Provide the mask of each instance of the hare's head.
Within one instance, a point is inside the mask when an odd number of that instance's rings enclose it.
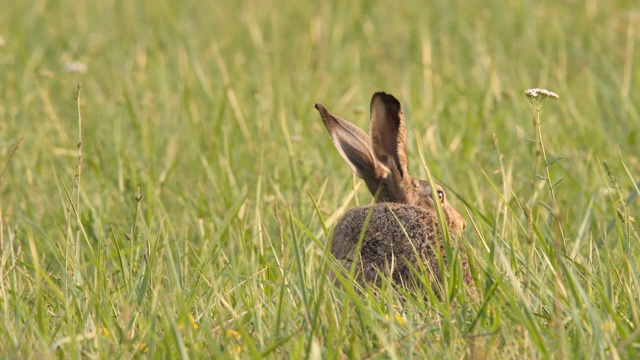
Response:
[[[321,104],[314,105],[320,114],[332,140],[339,152],[358,176],[364,180],[369,190],[374,196],[378,202],[387,202],[398,203],[428,208],[435,208],[434,199],[440,201],[449,225],[453,229],[464,229],[466,224],[463,218],[448,202],[443,187],[435,183],[433,190],[427,181],[415,179],[409,175],[406,151],[406,134],[404,118],[400,103],[396,98],[383,92],[376,92],[371,99],[370,136],[353,124],[332,114]]]

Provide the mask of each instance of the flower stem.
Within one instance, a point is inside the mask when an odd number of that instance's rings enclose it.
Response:
[[[563,228],[558,215],[559,211],[555,192],[550,172],[550,167],[542,135],[540,117],[540,113],[542,109],[541,102],[537,102],[534,106],[536,112],[535,125],[537,138],[537,142],[540,147],[540,154],[543,158],[545,174],[544,178],[550,194],[552,202],[551,205],[551,215],[558,227],[561,238],[556,242],[556,246],[560,249],[564,250],[564,245],[565,237]],[[536,170],[537,168],[537,160],[536,162]]]

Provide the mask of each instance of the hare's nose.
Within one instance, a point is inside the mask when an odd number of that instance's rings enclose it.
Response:
[[[462,216],[458,214],[458,215],[454,220],[452,225],[452,229],[453,228],[462,232],[465,230],[467,225],[466,222]]]
[[[460,226],[460,232],[465,231],[463,230],[467,228],[467,222],[462,218],[460,218],[460,224],[457,226]]]

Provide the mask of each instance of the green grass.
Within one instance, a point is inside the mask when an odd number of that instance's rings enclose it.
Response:
[[[503,1],[307,2],[245,1],[189,2],[162,0],[129,2],[109,1],[4,1],[0,16],[0,159],[0,307],[0,353],[13,358],[125,357],[418,358],[635,358],[640,356],[640,239],[638,232],[640,117],[640,15],[634,1]],[[377,90],[389,91],[402,101],[407,118],[410,165],[415,176],[426,178],[427,168],[448,189],[449,198],[469,223],[462,241],[475,265],[479,302],[469,300],[456,267],[450,269],[444,299],[407,297],[403,302],[388,286],[377,296],[331,285],[325,275],[332,262],[325,245],[335,219],[349,207],[370,202],[372,198],[336,152],[313,105],[316,101],[366,129],[369,97]],[[561,95],[540,113],[540,134],[524,89],[544,87]],[[72,60],[86,65],[86,72],[64,71]],[[549,163],[541,162],[540,136]]]

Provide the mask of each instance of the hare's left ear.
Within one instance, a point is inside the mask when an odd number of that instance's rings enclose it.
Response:
[[[385,164],[394,175],[394,177],[402,182],[411,180],[408,174],[408,163],[406,151],[406,134],[404,118],[400,103],[394,96],[382,92],[378,92],[373,95],[371,102],[370,134],[371,142],[371,147],[377,160],[382,164]]]
[[[357,175],[364,180],[371,193],[375,196],[378,194],[381,182],[387,177],[386,167],[381,166],[377,162],[371,149],[369,136],[359,128],[353,124],[331,113],[322,104],[316,104],[315,107],[319,112],[327,130],[335,146],[343,158]]]

